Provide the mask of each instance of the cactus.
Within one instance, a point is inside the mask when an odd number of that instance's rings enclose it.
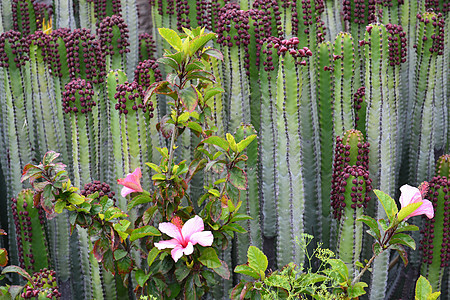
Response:
[[[418,39],[416,45],[418,60],[415,71],[414,88],[414,100],[412,108],[410,142],[410,181],[416,184],[432,176],[433,172],[435,144],[435,135],[439,133],[434,130],[435,124],[440,119],[436,117],[438,107],[442,107],[446,104],[438,103],[446,99],[438,99],[435,97],[437,80],[436,73],[438,68],[437,63],[437,56],[443,54],[442,49],[443,48],[442,41],[444,37],[443,26],[444,28],[444,21],[441,14],[436,14],[432,12],[428,12],[418,16]]]
[[[435,170],[436,176],[438,176],[450,178],[450,155],[448,154],[446,154],[439,157],[437,162],[436,165],[436,172]]]
[[[355,220],[362,215],[364,209],[370,200],[369,194],[372,190],[371,181],[368,170],[368,152],[369,144],[363,142],[363,137],[360,131],[353,130],[347,130],[342,139],[338,136],[336,140],[332,186],[331,195],[331,205],[333,208],[333,216],[339,221],[337,243],[337,255],[346,263],[349,270],[349,275],[355,276],[355,262],[360,260],[360,256],[362,249],[362,239],[363,233],[361,223]]]
[[[419,250],[423,252],[423,261],[421,267],[421,274],[428,278],[434,289],[440,290],[444,272],[447,268],[450,255],[447,233],[449,226],[447,212],[449,208],[448,201],[450,194],[449,190],[450,184],[447,177],[436,176],[429,183],[428,199],[433,203],[435,215],[433,219],[425,220],[425,227],[421,232],[423,237],[420,242]]]
[[[12,10],[13,18],[12,16],[13,26],[13,30],[20,32],[25,35],[32,33],[41,29],[42,27],[42,23],[47,7],[45,4],[37,2],[36,0],[12,0]]]
[[[44,268],[39,271],[33,273],[32,279],[35,285],[31,285],[29,282],[25,287],[20,296],[25,299],[37,299],[41,300],[50,299],[61,299],[61,294],[58,290],[57,279],[55,271]]]
[[[36,272],[43,268],[48,268],[50,264],[50,258],[48,254],[47,242],[45,232],[45,214],[42,208],[33,206],[33,191],[29,190],[22,190],[17,197],[12,199],[12,209],[15,227],[16,231],[16,235],[19,253],[19,261],[22,268],[31,273]]]

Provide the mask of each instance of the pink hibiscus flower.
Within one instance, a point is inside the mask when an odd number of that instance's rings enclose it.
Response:
[[[134,172],[132,173],[127,174],[126,178],[122,178],[117,180],[117,183],[124,186],[122,189],[121,194],[124,197],[133,192],[142,192],[143,190],[140,183],[140,179],[142,175],[140,167],[136,168]]]
[[[159,223],[159,230],[173,238],[170,240],[161,241],[154,244],[160,250],[168,248],[172,248],[171,255],[175,262],[184,255],[189,255],[193,253],[193,246],[197,244],[197,243],[203,246],[211,246],[214,238],[211,231],[204,231],[204,224],[202,218],[196,216],[190,219],[182,226],[181,221],[178,217],[173,220],[175,224],[168,222]]]
[[[430,219],[434,217],[434,209],[432,203],[426,199],[422,199],[422,195],[421,191],[417,188],[408,185],[404,185],[400,188],[401,192],[400,201],[402,208],[407,206],[407,205],[415,203],[422,202],[422,205],[417,209],[405,218],[405,220],[411,217],[424,214]]]

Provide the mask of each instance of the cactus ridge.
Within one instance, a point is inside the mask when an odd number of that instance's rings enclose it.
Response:
[[[447,214],[450,207],[450,201],[448,201],[450,197],[450,183],[446,177],[436,176],[429,183],[429,189],[426,197],[432,202],[435,214],[433,219],[425,219],[425,226],[421,231],[422,237],[419,248],[422,253],[423,261],[421,269],[421,274],[429,278],[430,282],[435,289],[441,289],[441,285],[444,271],[448,266],[450,259],[450,245],[447,234],[450,227],[449,219]]]
[[[438,160],[436,164],[436,175],[438,176],[450,178],[450,154],[444,154],[438,158]]]

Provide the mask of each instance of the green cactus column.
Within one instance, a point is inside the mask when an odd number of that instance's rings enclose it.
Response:
[[[397,126],[398,119],[396,105],[395,106],[396,99],[392,97],[389,91],[390,81],[389,57],[388,36],[385,26],[378,24],[371,24],[366,28],[365,45],[366,69],[365,86],[365,94],[367,105],[366,126],[367,140],[370,144],[369,151],[369,170],[374,186],[389,194],[393,194],[395,191],[396,170]],[[383,299],[385,294],[389,259],[388,253],[383,253],[374,261],[372,277],[372,288],[370,292],[370,299]],[[377,219],[386,218],[385,212],[381,205],[378,205],[372,213],[369,209],[369,214],[373,213]]]
[[[435,150],[437,129],[442,125],[435,124],[439,119],[437,116],[439,107],[443,107],[446,99],[440,99],[436,98],[436,89],[439,84],[437,75],[438,71],[437,60],[438,55],[442,55],[441,47],[443,40],[443,30],[444,22],[442,17],[432,12],[428,12],[418,16],[418,39],[416,43],[417,61],[414,78],[414,89],[411,121],[410,126],[411,130],[410,137],[409,157],[410,161],[410,182],[416,185],[425,180],[433,175],[433,168],[435,159],[434,154]]]
[[[45,215],[44,210],[40,207],[36,208],[33,204],[33,198],[34,192],[31,190],[22,190],[17,197],[12,199],[12,207],[14,222],[16,230],[20,266],[31,274],[49,266],[50,260],[45,231]]]
[[[13,29],[13,25],[12,16],[13,18],[11,0],[5,0],[0,2],[0,32],[5,32]]]
[[[450,178],[450,155],[448,154],[446,154],[439,157],[437,162],[436,165],[436,176],[438,176]]]
[[[279,268],[293,261],[297,264],[303,263],[304,252],[293,240],[304,231],[305,199],[303,173],[304,164],[303,149],[301,130],[299,130],[301,113],[300,113],[303,89],[301,71],[301,67],[297,65],[297,59],[278,44],[280,51],[276,95],[276,118],[277,133],[277,182],[276,191],[278,199],[277,204],[277,264]]]
[[[434,290],[441,290],[441,286],[444,272],[447,269],[450,258],[450,248],[447,235],[450,228],[448,213],[450,208],[448,200],[450,196],[450,183],[447,177],[436,176],[429,183],[429,189],[427,197],[433,204],[434,208],[434,219],[425,219],[425,227],[421,232],[423,233],[419,248],[422,252],[423,258],[420,273],[429,280]]]
[[[369,202],[370,198],[369,194],[372,190],[371,181],[368,170],[368,153],[369,144],[364,142],[364,138],[360,131],[354,130],[347,130],[342,138],[337,136],[334,156],[331,201],[334,216],[338,221],[336,247],[338,257],[346,263],[349,270],[349,275],[353,277],[356,276],[355,262],[361,260],[363,230],[361,222],[355,220],[362,215],[364,210]]]

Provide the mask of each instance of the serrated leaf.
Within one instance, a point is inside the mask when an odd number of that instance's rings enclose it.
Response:
[[[211,49],[206,49],[204,52],[203,50],[202,57],[207,56],[213,57],[219,60],[223,61],[223,55],[219,50],[210,48]]]
[[[54,151],[49,151],[44,155],[43,160],[43,165],[47,165],[54,161],[56,158],[60,156],[60,153],[58,153]]]
[[[344,262],[338,259],[331,259],[327,261],[331,266],[331,271],[329,275],[333,277],[337,283],[342,284],[348,281],[349,274],[348,273],[348,269]]]
[[[197,106],[198,102],[198,95],[196,90],[194,86],[190,85],[178,91],[180,99],[183,105],[188,112],[193,112]]]
[[[415,294],[415,300],[423,300],[428,298],[428,296],[432,294],[432,287],[428,280],[424,277],[421,274],[420,276],[416,283]]]
[[[180,264],[176,267],[175,272],[174,272],[178,282],[182,282],[190,273],[190,269],[188,268],[187,268],[186,264],[182,263],[184,264]]]
[[[25,270],[18,266],[10,265],[11,266],[7,266],[2,270],[1,274],[14,273],[16,273],[20,275],[26,279],[34,285],[34,282],[29,274]]]
[[[238,167],[234,166],[228,173],[228,181],[235,187],[240,190],[246,190],[248,186],[248,181],[246,172]]]
[[[129,210],[130,210],[138,205],[148,203],[153,201],[153,199],[149,196],[151,195],[144,194],[140,194],[136,196],[128,203],[127,208]]]
[[[177,61],[170,57],[161,57],[163,58],[158,58],[157,61],[158,64],[162,64],[167,65],[174,69],[174,70],[178,70],[179,65],[178,67]]]
[[[151,251],[148,253],[147,262],[149,267],[151,266],[158,255],[161,251],[158,248],[154,247],[153,247]]]
[[[136,269],[135,276],[136,282],[137,282],[139,286],[143,287],[149,278],[150,278],[151,274],[146,274],[144,270],[138,269],[137,271]]]
[[[210,247],[204,249],[201,253],[201,255],[198,259],[202,264],[211,269],[218,268],[221,266],[221,263],[214,248]]]
[[[418,226],[414,225],[410,225],[405,222],[401,222],[395,232],[398,233],[408,231],[417,231],[419,230]]]
[[[223,261],[219,259],[221,263],[221,266],[213,269],[215,273],[216,273],[221,277],[226,280],[228,280],[230,277],[230,272],[226,263],[226,262]]]
[[[202,127],[196,122],[192,122],[192,121],[187,123],[188,128],[189,128],[195,132],[200,133],[203,131]]]
[[[205,103],[206,102],[211,98],[218,94],[223,93],[224,91],[222,88],[218,87],[211,87],[206,90],[204,96],[203,95]]]
[[[254,134],[249,136],[248,137],[241,141],[237,144],[237,152],[242,152],[257,136],[258,135]]]
[[[188,54],[192,56],[195,53],[200,49],[204,47],[207,42],[215,38],[217,34],[213,33],[208,33],[196,37],[190,41],[189,46],[189,52]]]
[[[212,136],[203,140],[201,143],[211,144],[216,146],[224,150],[224,151],[228,151],[229,150],[229,146],[228,142],[224,139],[220,137],[216,136]]]
[[[0,267],[5,267],[7,265],[8,261],[8,254],[6,249],[4,248],[0,248]]]
[[[182,49],[182,43],[181,39],[178,34],[178,33],[171,29],[165,28],[158,28],[158,30],[161,36],[174,48],[178,51],[181,51]]]
[[[247,215],[238,213],[239,214],[235,214],[230,221],[231,222],[236,222],[244,220],[249,220],[253,219],[253,218]]]
[[[376,221],[376,220],[369,216],[364,215],[360,217],[355,221],[361,221],[363,222],[370,227],[372,231],[376,236],[373,237],[375,238],[381,238],[381,234],[379,228],[378,229],[378,224]]]
[[[382,191],[381,190],[373,189],[374,192],[380,201],[390,221],[390,224],[392,224],[397,213],[398,213],[398,209],[394,199],[393,199],[388,195]]]
[[[424,202],[419,202],[415,203],[412,203],[402,208],[399,212],[397,216],[398,222],[400,222],[402,221],[408,216],[418,209],[423,203]]]
[[[401,233],[397,233],[391,238],[389,242],[391,245],[398,244],[404,245],[409,247],[415,250],[416,246],[414,239],[410,236],[406,234]]]
[[[261,250],[254,246],[250,246],[247,253],[248,261],[248,266],[261,274],[264,274],[268,266],[268,262],[267,258],[263,252]]]
[[[348,296],[351,298],[356,298],[362,295],[366,294],[364,288],[368,286],[367,283],[363,282],[358,282],[353,286],[348,287]]]
[[[260,277],[259,273],[247,265],[245,264],[243,265],[239,265],[235,267],[234,272],[237,273],[246,275],[251,277],[257,280],[261,278]]]
[[[147,226],[141,227],[136,229],[132,231],[130,238],[131,243],[132,242],[137,239],[147,236],[161,236],[161,234],[159,230],[152,226],[148,225]]]
[[[120,249],[118,249],[114,251],[114,258],[115,260],[119,260],[126,256],[128,254],[127,251]]]
[[[128,274],[133,268],[133,263],[129,256],[125,256],[125,257],[118,261],[117,262],[117,267],[119,274]]]
[[[68,201],[68,202],[75,205],[79,205],[85,201],[85,199],[82,195],[75,193],[73,193],[69,196]]]

